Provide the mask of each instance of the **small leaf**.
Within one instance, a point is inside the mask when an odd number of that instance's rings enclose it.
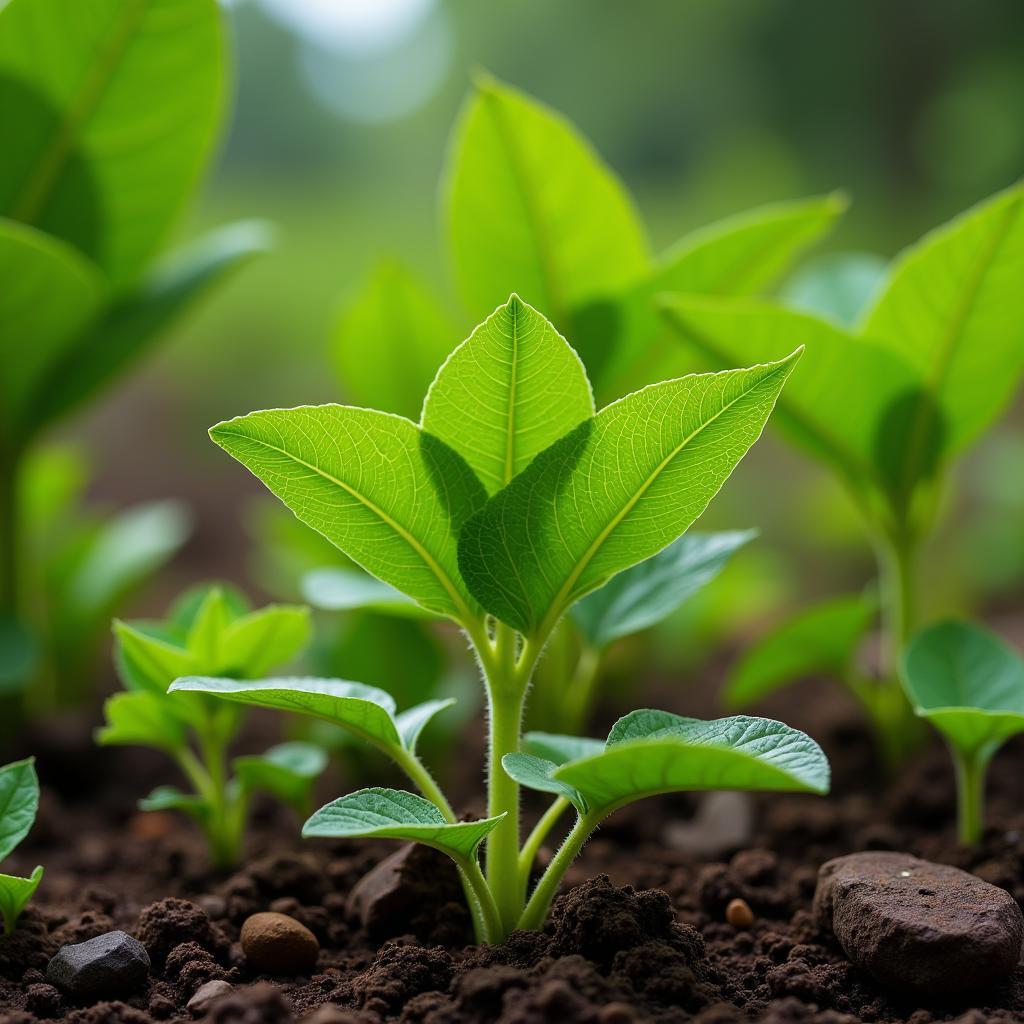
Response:
[[[308,812],[314,782],[327,766],[327,755],[321,748],[310,743],[290,742],[272,747],[261,756],[240,757],[233,761],[234,772],[247,791],[264,790],[302,815]]]
[[[181,632],[182,641],[194,624],[200,610],[213,590],[219,590],[227,606],[229,621],[234,621],[252,610],[248,600],[243,592],[234,585],[223,582],[203,582],[188,588],[174,600],[167,617],[166,626]]]
[[[966,623],[944,622],[926,629],[913,639],[904,657],[903,684],[917,714],[929,720],[962,755],[969,756],[991,754],[1010,737],[1024,732],[1024,659],[997,636],[986,629]]]
[[[187,651],[161,636],[153,635],[148,628],[144,631],[137,626],[115,619],[113,627],[118,650],[119,662],[123,666],[122,681],[128,689],[144,689],[162,697],[176,678],[193,673],[196,666],[193,658]]]
[[[448,823],[434,804],[424,798],[405,791],[369,787],[336,800],[315,812],[305,824],[302,831],[303,837],[342,838],[388,838],[421,843],[442,851],[457,861],[466,861],[472,858],[483,839],[502,819],[504,815],[468,822]]]
[[[324,568],[307,573],[302,577],[301,586],[303,598],[315,607],[330,611],[343,611],[366,609],[394,615],[420,618],[429,617],[429,613],[409,597],[388,584],[359,570]]]
[[[203,798],[195,794],[185,793],[173,786],[161,786],[154,789],[149,795],[138,802],[139,809],[143,811],[163,811],[172,810],[181,812],[201,823],[208,819],[210,810],[209,806]]]
[[[104,706],[106,724],[96,731],[96,741],[101,745],[129,745],[152,746],[172,753],[180,750],[187,744],[184,724],[180,718],[169,712],[169,706],[165,696],[145,691],[117,693],[106,700]]]
[[[236,619],[227,626],[222,641],[220,662],[215,671],[247,678],[259,678],[295,658],[308,644],[312,636],[312,628],[308,609],[300,606],[282,605],[270,605]]]
[[[400,417],[369,410],[332,405],[255,413],[213,426],[210,437],[262,480],[306,525],[311,526],[371,573],[410,596],[430,610],[465,623],[478,615],[474,601],[464,589],[457,568],[456,541],[464,521],[482,506],[486,496],[481,485],[462,458],[449,448]]]
[[[6,935],[11,934],[21,913],[36,891],[42,879],[44,871],[43,866],[37,866],[29,879],[0,873],[0,914],[4,922],[4,931]]]
[[[588,809],[586,799],[577,789],[555,778],[554,774],[560,766],[554,762],[525,752],[506,753],[502,758],[502,766],[507,775],[519,784],[538,791],[545,792],[564,797],[572,803],[581,814],[586,814]]]
[[[783,289],[781,297],[786,305],[798,310],[825,318],[842,327],[852,329],[858,321],[885,277],[887,270],[887,262],[876,254],[857,252],[840,252],[827,255],[816,260],[796,272]]]
[[[395,706],[393,699],[384,691],[358,683],[341,680],[294,677],[246,681],[193,676],[179,679],[170,688],[171,693],[200,693],[243,704],[299,713],[322,719],[345,728],[378,747],[388,748],[401,747],[402,743],[394,718]]]
[[[613,577],[601,588],[589,594],[571,608],[571,615],[590,645],[596,648],[603,648],[618,639],[654,626],[672,613],[693,594],[717,576],[734,552],[756,536],[756,530],[706,534],[689,532],[652,557]]]
[[[525,734],[523,738],[524,751],[539,758],[553,762],[557,765],[593,755],[604,749],[605,741],[584,737],[554,734],[536,731],[532,731]]]
[[[465,525],[459,544],[459,564],[468,588],[489,612],[522,632],[546,637],[566,608],[617,573],[648,558],[677,539],[703,511],[750,446],[757,440],[799,353],[780,362],[712,375],[692,376],[654,385],[612,404],[545,451]]]
[[[213,673],[218,671],[224,660],[224,641],[228,626],[232,619],[232,614],[222,591],[217,587],[212,587],[208,592],[188,632],[186,640],[186,648],[198,671]]]
[[[403,744],[410,753],[415,753],[419,737],[426,725],[439,713],[457,703],[454,697],[444,699],[432,699],[414,706],[399,714],[395,720],[397,728]]]
[[[423,407],[422,428],[461,454],[491,495],[516,477],[539,453],[594,414],[593,398],[582,363],[568,344],[538,311],[512,295],[505,304],[498,307],[447,359],[431,385]]]
[[[744,707],[798,680],[816,675],[829,676],[842,680],[847,676],[857,650],[877,615],[877,601],[861,594],[837,598],[810,608],[783,622],[750,648],[731,672],[723,695],[729,708]]]
[[[20,843],[31,829],[38,811],[39,795],[39,785],[33,757],[10,763],[0,768],[0,861],[7,857]]]

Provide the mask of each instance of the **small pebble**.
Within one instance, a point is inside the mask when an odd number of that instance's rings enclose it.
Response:
[[[737,898],[730,901],[726,909],[726,921],[735,928],[745,930],[750,928],[753,924],[755,919],[752,909],[745,900]]]
[[[150,958],[145,948],[139,941],[122,931],[111,931],[82,942],[63,946],[49,962],[46,973],[47,979],[51,984],[75,996],[85,997],[122,995],[135,989],[147,979],[150,969]]]
[[[187,1002],[186,1007],[194,1016],[200,1016],[205,1014],[216,1000],[234,988],[230,983],[221,979],[216,979],[207,982],[201,986]]]
[[[288,975],[310,973],[315,966],[319,955],[319,942],[311,931],[295,919],[283,914],[271,912],[252,914],[242,925],[240,937],[242,950],[249,968],[254,971],[273,974]]]

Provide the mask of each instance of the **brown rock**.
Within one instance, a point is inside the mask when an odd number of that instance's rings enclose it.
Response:
[[[201,1016],[206,1014],[216,1000],[233,990],[233,986],[225,980],[211,980],[202,985],[187,1002],[186,1007],[194,1016]]]
[[[945,994],[970,991],[998,981],[1016,967],[1024,940],[1024,917],[1014,899],[1006,892],[960,869],[893,852],[865,852],[834,859],[821,866],[813,905],[820,924],[833,933],[849,959],[886,985],[923,992]]]
[[[736,929],[748,929],[754,924],[754,915],[748,903],[742,899],[733,899],[726,908],[726,921]]]
[[[314,934],[298,921],[286,915],[272,912],[252,914],[242,925],[240,936],[242,949],[249,969],[259,972],[287,975],[310,973],[315,966],[319,955],[319,944]]]

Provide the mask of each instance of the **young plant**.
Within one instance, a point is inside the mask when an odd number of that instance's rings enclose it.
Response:
[[[39,785],[33,757],[8,764],[0,768],[0,861],[4,860],[21,842],[31,829],[38,811]],[[43,876],[43,866],[37,866],[29,878],[0,874],[0,911],[4,924],[4,932],[7,936],[12,932],[22,911],[37,890]]]
[[[774,423],[801,448],[830,469],[860,511],[878,563],[879,602],[886,640],[881,676],[870,686],[846,672],[845,678],[870,708],[888,762],[895,763],[914,747],[914,719],[898,685],[900,657],[917,623],[921,548],[934,524],[943,483],[954,460],[998,417],[1011,399],[1024,369],[1024,331],[1020,317],[1008,312],[1021,307],[1016,271],[1024,251],[1024,185],[1017,184],[925,236],[894,261],[853,328],[768,302],[674,296],[663,299],[665,315],[679,336],[678,362],[718,368],[739,361],[776,358],[799,342],[807,351],[780,401]],[[777,672],[771,683],[762,677],[759,692],[790,681],[793,675]],[[793,661],[801,669],[832,670],[833,650],[819,666]],[[746,686],[735,680],[727,695],[737,705]],[[869,626],[872,616],[852,611],[851,616]],[[823,630],[832,627],[828,616],[823,617]],[[797,631],[806,637],[806,620]]]
[[[303,522],[319,531],[372,574],[463,629],[480,663],[488,703],[487,816],[479,821],[460,821],[415,751],[419,732],[441,706],[437,702],[395,716],[389,696],[356,683],[333,680],[268,680],[252,682],[186,676],[171,685],[172,695],[206,694],[231,701],[305,712],[344,725],[392,758],[421,792],[365,789],[323,807],[305,824],[305,835],[389,837],[424,842],[452,856],[462,874],[479,939],[499,942],[516,927],[538,927],[569,861],[602,818],[624,804],[659,792],[715,786],[826,791],[828,763],[813,740],[779,723],[743,718],[705,724],[658,712],[638,712],[618,723],[606,747],[578,739],[565,764],[530,762],[529,785],[559,794],[537,832],[520,847],[521,722],[534,670],[554,629],[574,603],[673,543],[704,510],[761,431],[799,354],[747,369],[665,380],[595,412],[588,379],[576,354],[543,316],[513,295],[448,356],[427,394],[419,424],[395,415],[338,405],[256,412],[213,427],[211,438],[260,478]],[[536,848],[569,801],[580,819],[528,901],[526,890]],[[486,839],[486,877],[477,863],[477,850]]]
[[[1000,747],[1009,739],[1024,732],[1024,658],[990,631],[969,623],[945,622],[927,628],[913,639],[904,657],[903,686],[916,714],[928,720],[942,734],[950,750],[956,771],[959,839],[965,844],[974,845],[981,841],[984,822],[985,779],[989,763]]]
[[[45,430],[109,386],[197,297],[267,244],[265,228],[251,223],[225,227],[163,258],[158,256],[214,150],[225,106],[223,15],[216,0],[118,0],[73,5],[72,22],[65,0],[11,0],[0,6],[0,66],[5,108],[5,158],[0,166],[0,336],[3,340],[4,371],[0,378],[0,637],[0,674],[24,694],[57,691],[44,680],[54,660],[45,648],[52,629],[35,597],[47,569],[27,558],[32,522],[25,514],[26,463]],[[38,668],[45,686],[36,687]]]
[[[169,683],[181,675],[201,673],[240,679],[257,679],[291,659],[307,644],[310,632],[306,608],[274,605],[253,612],[239,593],[217,586],[190,591],[180,599],[164,622],[115,622],[116,662],[125,690],[105,701],[106,725],[96,732],[100,745],[141,745],[161,750],[174,760],[192,787],[191,793],[163,785],[139,803],[142,810],[180,810],[194,819],[207,837],[212,863],[219,868],[232,866],[240,859],[250,798],[257,790],[269,793],[303,815],[308,814],[313,782],[327,764],[321,749],[304,743],[282,743],[258,757],[240,757],[228,764],[228,751],[243,722],[238,710],[198,696],[168,694]]]

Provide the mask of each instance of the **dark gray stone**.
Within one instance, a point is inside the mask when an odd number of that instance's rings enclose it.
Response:
[[[905,853],[872,851],[835,858],[820,868],[814,906],[821,926],[833,933],[849,959],[887,986],[929,994],[952,994],[977,990],[1000,980],[1017,967],[1024,938],[1024,916],[1011,894],[959,869],[918,859]]]
[[[76,997],[105,997],[125,994],[139,987],[148,977],[150,970],[150,958],[145,948],[139,941],[120,930],[103,934],[83,942],[63,946],[48,964],[46,974],[48,982]]]

